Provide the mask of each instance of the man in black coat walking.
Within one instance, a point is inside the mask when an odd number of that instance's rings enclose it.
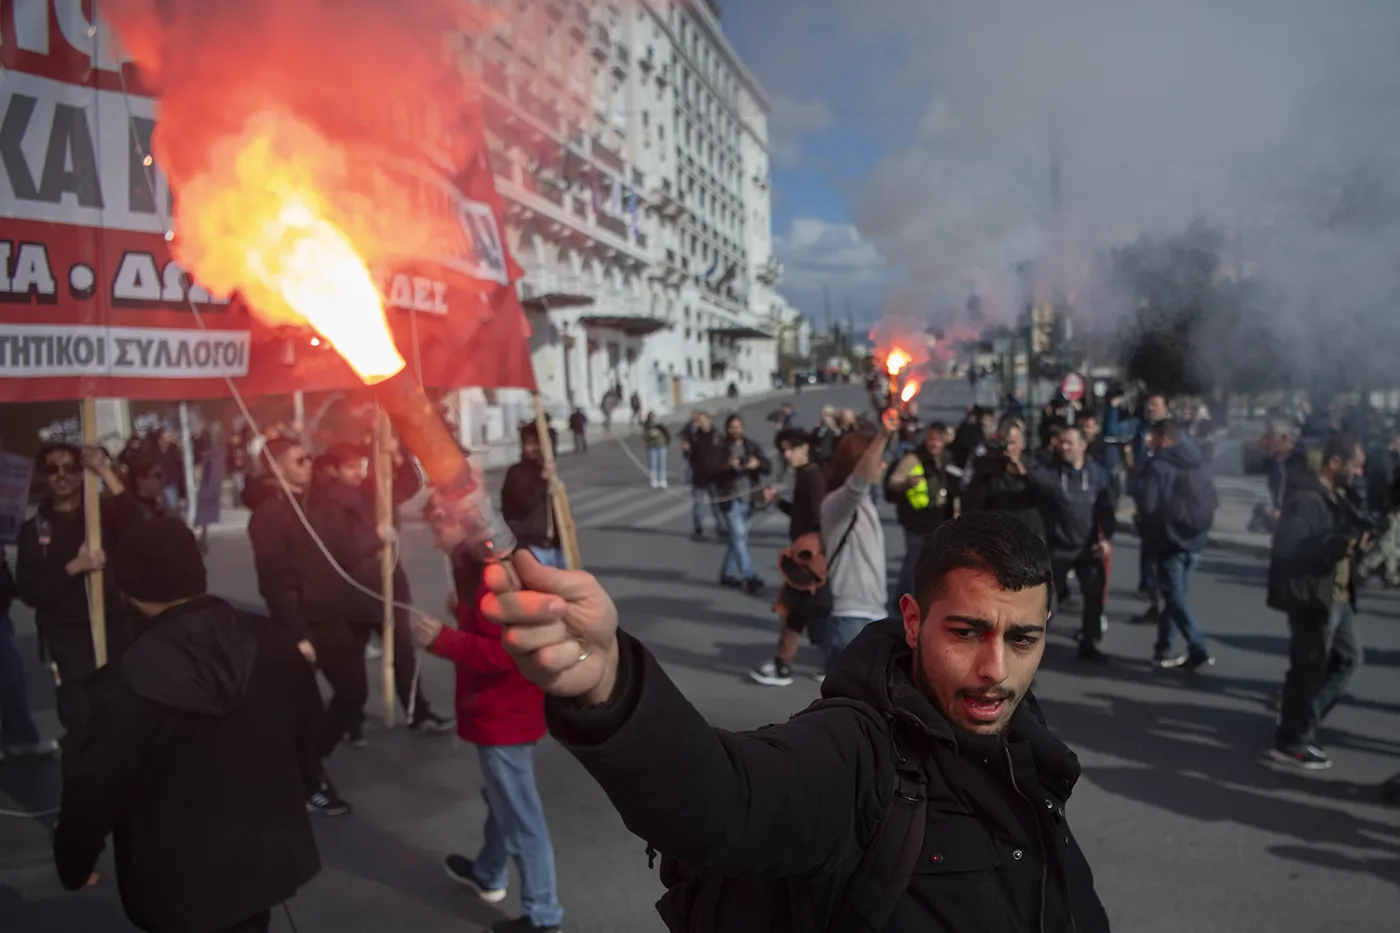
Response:
[[[126,653],[86,682],[92,709],[89,726],[67,755],[61,811],[54,833],[54,854],[60,880],[71,891],[87,886],[108,834],[114,837],[117,881],[124,909],[132,923],[151,933],[259,933],[268,929],[271,908],[289,899],[319,871],[319,859],[303,799],[316,783],[320,701],[311,667],[299,652],[293,635],[206,593],[206,573],[194,534],[177,518],[159,518],[137,525],[119,547],[110,566],[118,588],[146,622]]]
[[[1029,689],[1043,654],[1049,612],[1050,558],[1044,544],[1024,524],[1001,513],[977,513],[945,523],[921,552],[914,593],[901,599],[902,619],[870,624],[843,652],[823,683],[824,701],[789,721],[744,734],[710,728],[640,641],[618,628],[617,610],[596,579],[586,573],[552,571],[523,556],[515,562],[524,590],[513,593],[502,569],[488,568],[484,613],[509,629],[504,642],[523,673],[550,694],[545,710],[551,731],[599,781],[630,830],[707,882],[712,898],[663,900],[670,929],[756,931],[826,929],[833,915],[852,908],[886,915],[875,928],[891,933],[1031,933],[1104,933],[1110,928],[1086,860],[1069,830],[1064,810],[1081,769],[1074,754],[1049,731]],[[916,860],[888,899],[874,890],[848,903],[841,898],[887,812],[899,804],[896,792],[911,766],[920,772],[920,793],[910,798],[924,815]]]
[[[1348,518],[1351,507],[1344,502],[1347,487],[1365,472],[1365,454],[1354,436],[1342,433],[1327,441],[1317,474],[1298,473],[1291,480],[1273,542],[1268,577],[1268,605],[1287,614],[1289,633],[1289,667],[1284,680],[1280,716],[1270,757],[1280,763],[1307,771],[1330,768],[1331,758],[1314,742],[1318,724],[1340,700],[1352,675],[1361,663],[1361,649],[1355,631],[1355,595],[1351,566],[1366,537]]]

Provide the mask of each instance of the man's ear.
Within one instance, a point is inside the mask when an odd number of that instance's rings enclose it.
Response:
[[[922,613],[917,601],[911,594],[905,594],[900,597],[899,606],[905,632],[907,645],[912,649],[917,647],[920,629],[922,624]]]

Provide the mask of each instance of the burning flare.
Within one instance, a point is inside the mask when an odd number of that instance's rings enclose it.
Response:
[[[889,375],[896,376],[911,362],[912,358],[905,352],[898,348],[894,348],[889,353],[886,360],[886,368]]]
[[[327,339],[363,381],[373,386],[406,368],[388,327],[380,294],[363,255],[371,253],[351,235],[351,218],[338,215],[331,195],[344,170],[344,154],[309,127],[284,113],[264,111],[249,119],[241,136],[225,139],[213,149],[206,170],[180,189],[176,213],[177,234],[172,246],[178,260],[213,291],[226,294],[238,289],[258,315],[272,325],[309,325]]]
[[[920,388],[920,381],[911,379],[907,382],[902,391],[900,396],[901,402],[908,404],[918,393]]]

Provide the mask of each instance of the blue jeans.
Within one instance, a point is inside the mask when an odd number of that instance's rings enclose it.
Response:
[[[514,859],[521,878],[521,902],[526,917],[537,927],[557,926],[562,922],[563,912],[558,902],[556,879],[555,856],[534,776],[533,761],[536,746],[532,744],[512,746],[478,746],[483,782],[483,793],[488,809],[483,845],[474,863],[475,880],[486,889],[506,889],[509,878],[508,861]]]
[[[703,534],[704,529],[703,518],[707,506],[713,514],[717,534],[725,532],[726,527],[725,520],[715,502],[715,491],[713,486],[703,486],[697,485],[692,487],[693,501],[693,524],[694,530],[697,535]]]
[[[28,745],[39,743],[40,736],[30,714],[27,698],[23,662],[18,649],[12,622],[8,614],[0,614],[0,747]]]
[[[664,447],[649,448],[649,463],[651,479],[655,483],[659,484],[667,481],[668,473],[668,449]]]
[[[729,510],[727,514],[728,534],[728,542],[721,570],[721,577],[735,577],[745,580],[753,579],[756,575],[751,560],[748,543],[749,528],[748,523],[750,508],[747,498],[740,498],[729,503]]]
[[[1156,565],[1156,579],[1160,587],[1164,604],[1159,620],[1156,653],[1160,656],[1167,656],[1171,650],[1174,627],[1180,630],[1191,652],[1197,654],[1208,654],[1206,644],[1188,604],[1190,576],[1202,560],[1200,554],[1183,551],[1159,553]]]
[[[832,615],[827,620],[825,641],[823,646],[826,657],[826,670],[829,672],[835,659],[841,652],[872,620],[863,618],[836,616]]]
[[[558,548],[531,547],[530,551],[543,566],[562,570],[567,569],[562,550]]]

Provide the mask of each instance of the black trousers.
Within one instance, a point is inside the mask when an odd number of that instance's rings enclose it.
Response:
[[[75,735],[86,725],[90,707],[81,681],[94,672],[96,667],[90,624],[85,618],[81,623],[48,625],[40,632],[48,660],[58,667],[59,682],[56,688],[56,711],[65,733]],[[109,662],[119,657],[131,640],[130,626],[124,613],[109,604],[107,632]]]
[[[1065,579],[1067,572],[1072,568],[1081,589],[1082,610],[1079,640],[1083,643],[1095,644],[1101,636],[1101,620],[1103,616],[1106,576],[1103,558],[1095,555],[1087,548],[1078,554],[1055,553],[1052,558],[1054,577],[1058,580]]]
[[[572,432],[573,442],[573,451],[576,453],[586,452],[588,448],[587,438],[585,432]]]
[[[259,914],[219,932],[222,933],[266,933],[270,929],[271,919],[271,910],[266,910]]]
[[[395,689],[406,716],[412,704],[414,722],[431,715],[432,709],[421,687],[421,670],[418,679],[418,687],[415,698],[413,690],[416,661],[414,644],[409,616],[406,610],[396,608],[393,638]],[[396,602],[412,604],[412,597],[406,573],[401,566],[395,570],[394,587],[394,597]],[[366,638],[372,633],[382,640],[382,623],[369,623]]]
[[[310,639],[316,652],[318,668],[333,690],[323,721],[324,730],[319,748],[322,759],[330,756],[350,729],[360,722],[369,691],[364,653],[370,631],[368,626],[352,625],[342,620],[312,626]]]

